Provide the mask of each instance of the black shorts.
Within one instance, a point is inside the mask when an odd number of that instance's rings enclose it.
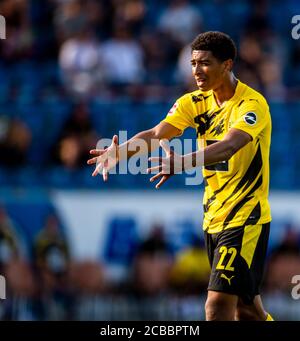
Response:
[[[266,255],[269,236],[270,223],[260,225],[250,225],[228,229],[218,233],[212,234],[204,232],[205,240],[209,261],[212,269],[208,286],[208,290],[218,291],[239,296],[245,304],[251,304],[255,296],[259,294],[259,288],[262,280]]]

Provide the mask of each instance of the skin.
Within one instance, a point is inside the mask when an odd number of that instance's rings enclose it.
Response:
[[[145,140],[148,146],[148,153],[160,146],[166,151],[166,158],[150,158],[149,160],[154,162],[158,161],[159,165],[148,169],[149,173],[159,169],[159,173],[154,176],[150,179],[151,182],[159,180],[156,186],[157,189],[175,173],[172,169],[176,169],[186,163],[192,166],[203,166],[195,163],[198,151],[193,153],[181,156],[172,152],[164,141],[160,142],[158,140],[169,140],[179,135],[181,131],[170,124],[162,122],[151,129],[139,133],[118,147],[117,136],[113,136],[113,141],[110,147],[105,150],[100,150],[94,149],[89,152],[94,156],[87,162],[90,166],[99,162],[93,174],[93,177],[102,171],[104,181],[107,180],[109,168],[104,156],[112,150],[116,151],[117,162],[122,159],[121,154],[129,158],[137,152],[135,151],[129,151],[137,138]],[[193,50],[191,60],[192,72],[199,89],[203,91],[207,91],[212,90],[217,104],[220,106],[234,95],[237,84],[237,80],[232,73],[233,60],[229,59],[223,62],[214,57],[211,51]],[[208,291],[208,297],[205,305],[206,315],[206,320],[265,320],[267,316],[262,304],[260,296],[256,296],[252,305],[246,305],[237,297],[239,296],[213,291]],[[204,165],[208,165],[222,161],[228,160],[240,149],[251,141],[251,136],[245,132],[232,128],[222,140],[209,146],[204,149]],[[167,169],[163,167],[166,164],[171,164],[171,168]],[[155,144],[150,144],[153,139],[157,140]]]

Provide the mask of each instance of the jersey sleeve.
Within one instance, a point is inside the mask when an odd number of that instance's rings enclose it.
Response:
[[[246,132],[251,136],[253,140],[258,136],[267,125],[270,118],[269,110],[267,104],[261,104],[256,100],[246,100],[240,107],[238,111],[238,115],[237,120],[233,123],[232,128],[239,129]]]
[[[193,108],[188,97],[185,95],[177,100],[172,107],[163,121],[168,123],[174,126],[179,129],[183,132],[187,127],[194,127],[194,123],[192,113]]]

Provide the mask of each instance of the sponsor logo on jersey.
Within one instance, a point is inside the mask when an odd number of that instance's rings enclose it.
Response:
[[[255,113],[253,112],[249,112],[245,114],[244,119],[247,124],[251,125],[255,125],[257,121],[257,117]]]

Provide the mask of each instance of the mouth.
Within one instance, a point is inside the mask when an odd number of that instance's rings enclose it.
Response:
[[[198,78],[196,79],[197,85],[201,86],[202,85],[206,82],[206,79],[204,78]]]

